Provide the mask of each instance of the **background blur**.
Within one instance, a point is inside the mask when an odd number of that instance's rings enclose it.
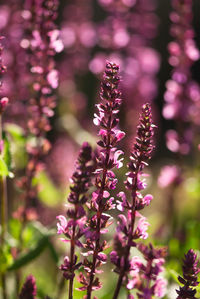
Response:
[[[57,105],[54,116],[51,120],[52,130],[47,134],[52,146],[49,154],[45,158],[46,169],[33,182],[40,185],[39,200],[35,203],[38,216],[36,220],[27,227],[25,234],[26,247],[36,248],[41,235],[50,234],[48,240],[37,252],[35,258],[24,264],[23,277],[31,273],[37,278],[38,298],[44,298],[45,293],[54,298],[66,298],[66,285],[58,269],[67,251],[67,247],[61,243],[56,235],[56,216],[65,213],[65,205],[69,188],[69,179],[72,173],[79,148],[83,141],[89,141],[94,148],[97,137],[93,121],[94,106],[99,100],[99,87],[106,60],[111,60],[120,64],[122,81],[121,86],[124,101],[121,113],[120,128],[127,133],[126,137],[121,143],[121,149],[126,153],[125,165],[134,139],[136,126],[142,104],[149,101],[152,105],[154,123],[158,126],[155,139],[156,149],[148,171],[148,193],[153,193],[154,199],[150,207],[145,210],[145,214],[151,223],[148,242],[158,245],[168,246],[168,254],[165,274],[169,282],[167,298],[176,298],[175,293],[177,273],[181,272],[180,262],[185,252],[191,247],[199,251],[200,245],[200,197],[200,163],[198,146],[199,142],[199,126],[195,126],[195,133],[191,141],[192,145],[185,155],[169,150],[166,145],[166,131],[176,129],[176,120],[164,118],[162,114],[164,103],[164,94],[166,90],[166,81],[170,79],[172,68],[168,62],[168,43],[173,39],[170,34],[170,22],[169,15],[172,10],[170,0],[96,0],[60,0],[59,12],[57,22],[64,45],[63,51],[56,58],[61,81],[57,90]],[[12,145],[13,164],[15,179],[8,182],[9,208],[10,218],[19,204],[20,192],[16,186],[16,180],[23,173],[27,158],[23,133],[26,129],[25,115],[29,98],[29,87],[20,74],[26,71],[26,59],[23,51],[24,23],[21,17],[24,7],[24,1],[2,0],[0,6],[0,32],[4,37],[4,60],[7,67],[2,93],[10,98],[10,104],[4,116],[4,128],[9,134]],[[193,5],[193,24],[196,46],[200,50],[200,1],[194,0]],[[105,283],[103,290],[98,292],[99,298],[110,299],[116,275],[111,273],[108,280],[106,272],[100,276]],[[191,76],[199,86],[200,80],[200,60],[196,60],[191,67]],[[14,242],[19,224],[17,219],[12,218],[9,223],[10,231]],[[13,294],[15,269],[10,271],[9,281],[10,285],[10,298],[16,298]],[[121,191],[126,166],[118,173],[119,184],[117,192]],[[82,298],[83,294],[77,291],[74,298]],[[112,238],[114,229],[109,232],[108,240]],[[109,262],[106,267],[110,269]]]

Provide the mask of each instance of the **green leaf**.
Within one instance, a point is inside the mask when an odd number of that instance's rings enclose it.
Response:
[[[14,261],[12,265],[8,267],[8,269],[9,271],[14,270],[16,270],[20,268],[29,263],[40,255],[43,250],[48,246],[48,240],[49,236],[43,236],[38,242],[36,246],[28,251],[26,254],[24,254]]]
[[[12,160],[11,158],[10,143],[6,135],[4,133],[3,141],[4,139],[3,154],[3,158],[5,163],[6,163],[8,170],[11,170],[11,166]]]
[[[12,264],[13,260],[13,258],[11,254],[10,247],[9,245],[5,245],[3,250],[1,247],[0,250],[0,273],[2,273],[6,271],[8,267]]]
[[[8,123],[4,125],[4,129],[7,133],[7,136],[8,134],[10,144],[9,149],[12,154],[12,161],[16,169],[17,168],[23,168],[26,166],[27,160],[27,154],[25,148],[26,140],[25,135],[23,130],[20,126],[13,124]]]
[[[179,273],[172,269],[167,269],[167,274],[169,274],[169,275],[175,282],[179,284],[178,277],[179,277]]]
[[[6,131],[11,135],[13,139],[20,141],[23,139],[24,139],[24,130],[22,129],[23,128],[15,124],[7,123],[4,126],[5,131]]]
[[[12,218],[11,220],[10,218],[9,225],[9,231],[11,236],[17,240],[19,240],[22,226],[22,224],[18,219]]]
[[[63,201],[63,193],[57,189],[46,172],[42,171],[34,178],[33,183],[33,185],[39,185],[39,198],[46,206],[51,207],[55,207],[62,199]]]
[[[54,246],[50,240],[48,240],[48,247],[50,251],[52,257],[56,264],[58,264],[59,260],[59,257],[57,252],[56,251]]]
[[[8,176],[9,174],[9,172],[6,164],[2,157],[0,157],[0,176]]]

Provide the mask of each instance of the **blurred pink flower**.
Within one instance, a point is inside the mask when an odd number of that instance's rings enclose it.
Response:
[[[161,188],[165,188],[172,184],[173,184],[180,181],[180,174],[181,176],[180,168],[178,166],[174,165],[168,165],[163,167],[162,168],[160,174],[158,178],[158,184]]]

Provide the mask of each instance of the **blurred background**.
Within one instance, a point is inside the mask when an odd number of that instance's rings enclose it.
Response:
[[[63,44],[62,50],[56,57],[56,67],[59,72],[59,85],[56,91],[56,103],[55,113],[51,120],[52,129],[46,134],[51,144],[51,150],[43,159],[45,167],[34,180],[33,184],[39,186],[38,199],[34,204],[33,222],[29,223],[24,233],[24,248],[31,248],[33,252],[32,256],[11,268],[9,273],[10,293],[9,298],[17,298],[14,294],[14,273],[23,266],[22,276],[32,273],[36,277],[38,290],[38,298],[44,298],[46,293],[53,298],[66,298],[67,287],[58,268],[68,251],[67,245],[62,245],[56,233],[56,215],[65,214],[65,206],[69,189],[69,179],[72,174],[79,149],[83,141],[88,141],[94,148],[97,140],[97,131],[93,123],[95,104],[99,102],[100,83],[106,60],[110,60],[120,64],[121,79],[120,88],[122,92],[123,104],[120,119],[120,126],[127,134],[119,146],[125,153],[125,166],[133,143],[142,103],[150,102],[152,106],[154,123],[157,127],[155,137],[156,148],[148,170],[148,193],[152,193],[154,197],[152,205],[144,211],[150,222],[148,242],[158,245],[168,246],[168,252],[165,275],[169,282],[166,298],[176,298],[177,276],[181,271],[181,260],[185,252],[190,248],[200,251],[200,207],[199,203],[200,185],[199,133],[200,117],[199,111],[200,101],[199,91],[200,75],[199,51],[200,47],[200,2],[196,0],[191,2],[192,11],[183,11],[186,28],[182,27],[183,31],[189,32],[189,36],[182,37],[172,27],[177,21],[173,14],[177,1],[163,0],[72,0],[60,0],[57,24]],[[9,226],[12,251],[10,257],[11,265],[15,259],[15,248],[21,223],[15,214],[20,202],[21,192],[17,185],[17,180],[24,172],[28,157],[25,149],[26,115],[30,98],[30,74],[27,70],[27,60],[25,55],[26,45],[25,41],[26,31],[23,18],[25,1],[2,0],[0,6],[0,31],[4,38],[4,61],[7,67],[1,93],[9,98],[10,104],[4,115],[4,129],[11,143],[12,167],[16,178],[8,180],[9,216]],[[105,284],[103,289],[97,293],[98,298],[110,299],[113,291],[112,287],[116,278],[113,273],[107,277],[106,267],[110,270],[111,266],[108,262],[101,277]],[[182,88],[179,94],[179,107],[175,114],[168,95],[174,92],[175,84]],[[186,60],[187,53],[184,48],[177,53],[173,42],[181,46],[181,37],[195,42]],[[126,167],[118,172],[119,183],[117,192],[122,191]],[[186,74],[186,81],[177,81],[177,72]],[[171,59],[177,55],[184,58],[176,63]],[[83,298],[82,292],[76,291],[74,298]],[[107,237],[111,244],[114,226]],[[182,108],[187,101],[186,110]],[[109,283],[112,276],[113,283]]]

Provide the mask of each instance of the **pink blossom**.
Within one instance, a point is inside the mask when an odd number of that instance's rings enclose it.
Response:
[[[117,141],[119,141],[124,138],[125,134],[126,133],[120,130],[115,130],[115,136],[117,139]]]
[[[54,69],[53,69],[48,73],[47,78],[47,80],[50,85],[53,89],[56,89],[58,86],[58,71]]]
[[[121,154],[122,156],[123,152],[124,151],[118,150],[114,153],[114,162],[117,168],[121,168],[123,165],[122,161],[123,161],[124,158],[122,158],[118,159]]]
[[[65,216],[61,215],[60,215],[56,217],[60,222],[60,224],[58,221],[57,226],[57,233],[60,234],[64,234],[66,230],[67,226],[67,220]]]
[[[161,188],[165,188],[174,183],[178,181],[180,177],[180,170],[178,166],[174,165],[165,165],[161,170],[160,174],[158,178],[158,184]]]
[[[143,201],[145,204],[146,205],[148,206],[153,199],[153,196],[150,194],[148,194],[144,196]]]
[[[146,232],[148,228],[149,224],[150,225],[147,221],[145,217],[141,217],[138,222],[137,226],[136,233],[137,234],[139,238],[146,239],[147,239],[148,235],[148,233]]]
[[[163,296],[167,293],[166,292],[167,281],[166,280],[162,278],[158,278],[156,281],[154,288],[154,292],[155,296],[156,296],[159,298],[165,297]]]
[[[104,116],[104,113],[100,111],[99,110],[99,114],[98,116],[95,112],[93,122],[96,126],[99,126],[101,121]]]
[[[126,196],[124,192],[119,192],[117,196],[121,198],[122,201],[117,200],[116,202],[117,204],[117,209],[120,211],[124,211],[124,207],[128,206],[127,205],[127,201]]]
[[[60,34],[60,31],[56,29],[51,31],[47,34],[50,36],[50,47],[55,50],[55,52],[59,53],[63,51],[64,47],[62,40],[59,38]]]

